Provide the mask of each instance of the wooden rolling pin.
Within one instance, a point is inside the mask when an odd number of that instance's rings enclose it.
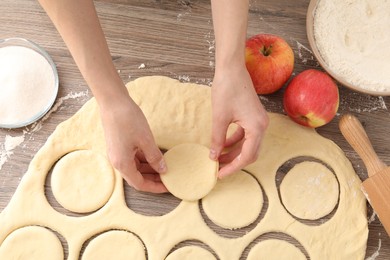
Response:
[[[386,166],[378,157],[372,146],[372,145],[363,127],[359,121],[355,116],[348,114],[342,116],[339,122],[339,127],[344,137],[359,155],[363,161],[367,169],[368,177],[362,184],[362,189],[369,202],[375,211],[389,236],[390,236],[390,167]]]

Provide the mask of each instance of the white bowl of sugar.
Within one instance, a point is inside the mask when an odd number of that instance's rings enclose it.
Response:
[[[0,128],[17,128],[29,125],[43,117],[51,108],[57,96],[59,84],[57,69],[53,61],[47,52],[37,44],[29,40],[21,38],[9,38],[0,40]]]

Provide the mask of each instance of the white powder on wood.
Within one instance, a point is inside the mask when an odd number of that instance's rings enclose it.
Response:
[[[0,148],[3,148],[0,151],[0,169],[1,171],[2,167],[4,164],[13,153],[13,150],[23,142],[24,142],[25,137],[24,135],[20,136],[17,136],[13,137],[9,135],[6,135],[5,138],[4,145],[0,146]]]
[[[351,84],[367,90],[376,91],[390,91],[390,1],[384,0],[322,0],[318,2],[314,17],[314,34],[317,46],[322,57],[329,67],[336,73],[342,77]]]
[[[9,46],[0,48],[0,125],[17,125],[24,122],[30,121],[46,110],[50,104],[56,93],[54,73],[49,63],[45,58],[35,51],[25,47],[17,46]]]

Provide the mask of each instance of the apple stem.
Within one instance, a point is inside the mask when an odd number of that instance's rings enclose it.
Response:
[[[268,46],[269,47],[265,46],[261,46],[263,47],[260,49],[260,51],[264,56],[269,56],[271,54],[272,50],[272,45]]]

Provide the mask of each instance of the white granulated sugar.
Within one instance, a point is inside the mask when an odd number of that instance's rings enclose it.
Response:
[[[25,47],[17,46],[0,47],[0,125],[17,125],[31,120],[41,113],[45,112],[56,93],[54,73],[49,63],[45,58],[35,51]]]
[[[314,34],[317,46],[324,60],[333,71],[350,83],[361,88],[373,91],[390,91],[390,1],[384,0],[372,0],[368,1],[364,0],[320,0],[316,9],[314,17]]]

